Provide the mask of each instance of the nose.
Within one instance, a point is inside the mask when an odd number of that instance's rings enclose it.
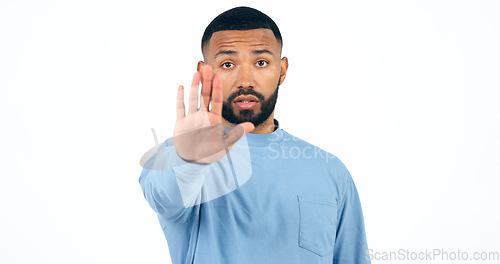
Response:
[[[238,89],[245,89],[249,88],[251,89],[255,88],[255,82],[254,78],[253,71],[250,66],[243,65],[239,67],[238,72],[238,81],[237,85]]]

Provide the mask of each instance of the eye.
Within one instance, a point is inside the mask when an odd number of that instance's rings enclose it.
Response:
[[[229,69],[229,68],[233,67],[233,63],[229,62],[225,62],[223,63],[222,63],[221,67],[225,69]]]
[[[256,63],[258,65],[256,66],[263,67],[267,66],[268,62],[264,60],[261,60]]]

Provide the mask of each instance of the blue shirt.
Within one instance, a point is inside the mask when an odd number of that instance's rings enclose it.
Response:
[[[145,165],[139,180],[146,200],[156,213],[168,244],[173,264],[254,263],[304,263],[308,264],[325,263],[369,263],[363,216],[359,198],[353,179],[344,165],[336,156],[295,137],[283,130],[279,126],[274,132],[265,134],[248,134],[220,161],[210,164],[187,163],[176,154],[171,138],[166,140]]]

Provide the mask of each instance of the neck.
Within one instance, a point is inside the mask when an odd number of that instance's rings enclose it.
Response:
[[[271,114],[268,119],[254,129],[254,130],[250,132],[256,134],[261,134],[272,133],[276,128],[274,122],[274,116],[275,115]]]

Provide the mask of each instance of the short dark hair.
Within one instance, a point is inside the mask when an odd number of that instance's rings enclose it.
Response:
[[[215,32],[227,30],[247,30],[264,28],[272,30],[275,37],[282,46],[282,38],[279,29],[275,23],[270,17],[258,10],[250,7],[241,6],[233,8],[222,13],[212,20],[205,30],[202,39],[201,44],[202,54],[204,46],[205,46]]]

